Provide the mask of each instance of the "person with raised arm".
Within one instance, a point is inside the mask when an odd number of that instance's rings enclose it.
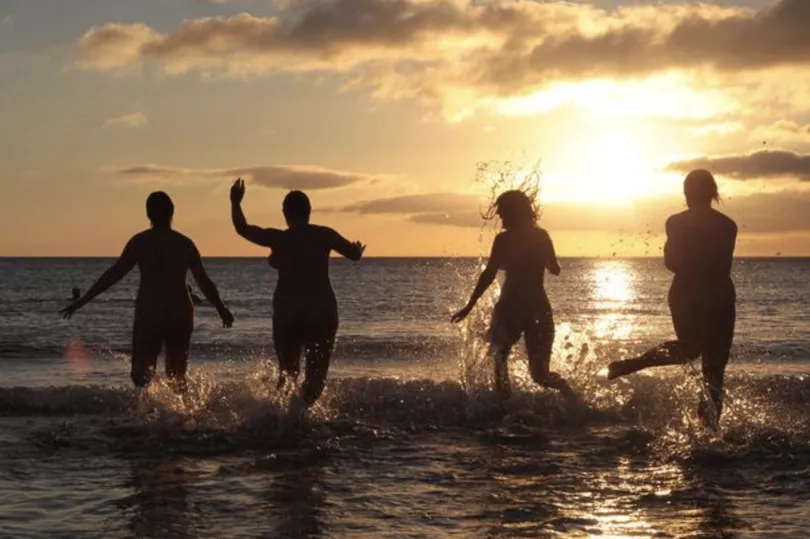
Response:
[[[85,305],[122,279],[137,265],[140,273],[132,337],[131,378],[137,387],[147,386],[152,379],[161,349],[165,347],[165,369],[168,378],[175,391],[184,391],[190,342],[193,329],[194,309],[186,283],[187,273],[191,272],[203,294],[216,309],[225,327],[231,327],[234,317],[222,301],[215,285],[205,271],[199,251],[192,240],[171,228],[174,206],[169,196],[163,192],[153,192],[146,200],[146,211],[152,227],[137,234],[128,241],[120,257],[92,286],[85,294],[60,312],[67,320]]]
[[[338,306],[329,275],[329,255],[333,251],[353,261],[358,261],[363,255],[366,246],[359,242],[351,242],[332,229],[310,223],[311,205],[308,196],[301,191],[290,191],[283,200],[282,209],[287,225],[287,229],[263,228],[248,223],[241,207],[246,188],[242,178],[236,180],[230,191],[233,226],[238,235],[255,244],[269,248],[273,251],[268,263],[278,271],[278,278],[273,297],[273,342],[279,365],[278,389],[284,389],[288,382],[298,379],[302,353],[305,361],[305,377],[295,404],[304,409],[315,403],[323,391],[338,328]]]

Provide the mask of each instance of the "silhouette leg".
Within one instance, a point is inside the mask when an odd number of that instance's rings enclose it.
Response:
[[[285,321],[283,314],[279,313],[273,319],[273,338],[274,346],[279,366],[279,377],[277,385],[277,390],[283,390],[290,379],[296,380],[300,371],[300,361],[303,350],[303,340],[300,334],[301,332],[296,326]]]
[[[715,319],[717,322],[712,341],[707,344],[702,360],[702,369],[704,390],[698,412],[700,419],[707,427],[716,428],[719,422],[723,406],[723,391],[725,370],[728,362],[733,336],[735,321],[735,313],[732,307],[728,312],[723,313]]]
[[[136,319],[133,329],[132,346],[131,377],[136,387],[145,387],[150,383],[155,371],[157,359],[163,344],[163,340],[161,332],[157,328],[153,327],[141,320]]]
[[[704,388],[701,397],[698,411],[698,415],[701,421],[706,427],[715,428],[718,426],[723,404],[723,390],[725,363],[720,355],[705,354],[702,361],[703,381]]]
[[[494,382],[495,390],[505,398],[510,398],[511,390],[508,361],[512,348],[520,336],[520,328],[509,320],[502,310],[495,308],[489,332],[490,345],[489,354],[492,359],[494,368]]]
[[[305,378],[301,390],[301,395],[304,405],[308,407],[315,403],[322,393],[325,386],[326,377],[328,372],[332,352],[334,347],[335,339],[334,333],[307,344],[305,348]]]
[[[576,396],[566,380],[556,373],[550,372],[550,361],[552,353],[554,336],[555,332],[553,319],[550,315],[540,320],[534,321],[524,334],[524,338],[526,346],[530,373],[536,384],[558,390],[567,398]]]
[[[189,320],[172,330],[166,339],[165,348],[166,355],[165,360],[165,369],[169,383],[174,391],[178,393],[182,393],[186,391],[186,376],[189,350],[193,328],[193,320]]]
[[[608,379],[612,379],[634,373],[640,370],[652,367],[683,364],[687,363],[696,359],[699,355],[699,350],[693,345],[687,344],[681,341],[668,341],[636,358],[613,362],[609,366]]]
[[[493,361],[494,367],[494,380],[495,390],[505,398],[511,397],[511,386],[510,382],[508,361],[511,351],[511,346],[504,344],[493,344],[490,349],[490,355]]]

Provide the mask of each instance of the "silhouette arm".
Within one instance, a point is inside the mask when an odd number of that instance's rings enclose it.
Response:
[[[487,265],[480,275],[473,291],[466,305],[451,318],[452,322],[459,322],[465,318],[472,310],[480,298],[494,281],[501,266],[500,255],[500,251],[498,238],[496,237]]]
[[[208,275],[203,266],[200,254],[196,246],[192,243],[192,248],[191,259],[189,267],[198,286],[208,301],[216,308],[226,327],[230,327],[233,321],[233,316],[224,304],[219,294],[217,287]]]
[[[727,270],[730,274],[731,270],[738,232],[738,228],[736,224],[732,220],[731,227],[729,238],[729,243],[727,265]]]
[[[546,265],[546,267],[550,273],[556,276],[561,274],[561,268],[558,261],[554,246],[549,234],[546,231],[546,236],[548,243],[548,255]]]
[[[666,232],[667,238],[664,247],[664,260],[666,268],[673,273],[677,274],[680,268],[681,261],[680,242],[676,241],[676,227],[671,218],[666,221]]]
[[[232,222],[235,230],[240,236],[253,243],[261,246],[273,248],[278,236],[281,231],[277,229],[269,228],[265,229],[257,226],[248,224],[240,202],[232,202]]]
[[[135,239],[133,238],[126,245],[122,253],[116,262],[102,274],[100,278],[92,285],[84,295],[62,311],[64,317],[69,318],[77,311],[96,297],[118,282],[130,272],[137,262],[137,252],[135,244]]]
[[[355,261],[359,260],[363,255],[366,246],[360,242],[351,242],[334,230],[330,229],[331,243],[330,248],[350,260]]]

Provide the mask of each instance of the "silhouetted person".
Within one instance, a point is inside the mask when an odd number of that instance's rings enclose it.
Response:
[[[549,233],[537,225],[537,213],[532,202],[524,192],[514,190],[505,192],[496,199],[495,208],[505,230],[496,236],[489,259],[466,306],[452,317],[452,322],[459,322],[466,318],[478,300],[493,282],[499,270],[505,270],[506,277],[499,299],[494,309],[489,332],[490,352],[494,361],[496,390],[508,397],[511,393],[508,371],[508,359],[512,348],[523,335],[525,341],[531,376],[537,384],[559,390],[568,398],[576,396],[567,382],[558,374],[550,372],[550,362],[555,331],[552,309],[544,287],[544,274],[547,269],[556,276],[561,271]]]
[[[202,304],[203,302],[202,298],[201,298],[195,294],[190,284],[187,287],[188,293],[193,305],[198,306]]]
[[[290,191],[283,201],[283,212],[288,228],[284,230],[248,225],[240,205],[245,193],[245,182],[239,178],[233,185],[230,192],[233,225],[238,234],[252,243],[271,248],[273,253],[267,262],[278,270],[278,279],[273,298],[273,341],[280,368],[279,389],[284,387],[288,378],[296,379],[299,375],[302,352],[305,358],[305,379],[300,390],[300,403],[307,407],[314,403],[323,392],[338,325],[338,312],[336,299],[329,277],[329,257],[332,250],[355,262],[362,257],[365,246],[359,242],[350,242],[331,228],[309,224],[311,209],[308,197],[302,191]]]
[[[73,287],[75,288],[72,288],[72,300],[74,301],[78,300],[81,296],[81,289],[77,287]]]
[[[120,257],[83,296],[62,311],[64,317],[69,318],[84,305],[119,281],[137,265],[141,274],[136,303],[132,340],[132,360],[131,377],[137,387],[147,386],[153,375],[161,348],[165,346],[165,366],[167,375],[176,390],[184,390],[189,346],[193,327],[193,307],[186,285],[187,271],[191,271],[198,285],[208,299],[216,308],[225,328],[232,325],[233,317],[220,298],[217,288],[205,272],[199,252],[191,239],[171,229],[174,206],[168,195],[163,192],[153,192],[146,200],[146,210],[152,227],[133,236],[126,245]]]
[[[730,275],[738,227],[732,220],[712,207],[712,201],[719,200],[717,185],[711,173],[705,170],[694,170],[687,175],[684,184],[684,192],[688,209],[669,218],[666,223],[667,240],[664,249],[665,265],[674,275],[669,294],[668,300],[677,340],[667,342],[637,358],[610,363],[608,375],[611,379],[654,366],[684,364],[702,356],[703,380],[711,402],[711,407],[703,397],[699,409],[699,416],[708,426],[715,426],[722,412],[722,392],[725,368],[728,360],[735,326],[735,288]]]

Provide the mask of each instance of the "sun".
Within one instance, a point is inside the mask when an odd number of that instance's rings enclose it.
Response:
[[[649,149],[649,144],[641,134],[618,130],[616,131],[584,136],[560,162],[559,166],[547,172],[544,188],[547,201],[581,202],[616,205],[633,203],[639,199],[659,194],[663,187],[658,180],[660,175],[659,168]]]

